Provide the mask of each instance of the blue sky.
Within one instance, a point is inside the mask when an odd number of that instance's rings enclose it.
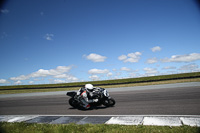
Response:
[[[55,83],[100,80],[127,78],[150,76],[189,72],[196,72],[200,71],[200,11],[199,6],[194,0],[58,0],[22,0],[14,1],[8,0],[1,6],[0,13],[0,85],[42,84]]]

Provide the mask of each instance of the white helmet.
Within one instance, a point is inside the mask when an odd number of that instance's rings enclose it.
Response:
[[[87,84],[86,83],[85,88],[89,90],[93,90],[93,85],[91,84]]]

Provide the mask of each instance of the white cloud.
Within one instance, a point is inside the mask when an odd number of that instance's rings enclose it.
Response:
[[[146,72],[146,75],[151,76],[155,76],[157,73],[158,75],[158,73],[157,69],[153,68],[146,68],[142,69]]]
[[[58,74],[60,75],[55,75],[54,78],[68,78],[70,76],[66,74]]]
[[[17,85],[22,84],[22,82],[18,80],[19,81],[17,81],[13,83]]]
[[[74,77],[73,75],[65,74],[62,74],[53,76],[55,78],[63,78],[67,80],[64,82],[73,82],[78,81],[78,78]]]
[[[133,53],[129,53],[126,57],[126,55],[122,55],[118,57],[118,59],[124,62],[127,62],[134,63],[139,61],[140,57],[142,54],[143,53],[137,52]]]
[[[118,57],[118,60],[123,60],[127,59],[127,56],[126,55],[122,55]]]
[[[116,71],[118,70],[114,68],[113,70],[112,68],[112,71]]]
[[[130,79],[132,77],[137,77],[138,74],[134,72],[132,72],[130,73],[129,74]]]
[[[46,77],[50,76],[54,78],[57,78],[59,79],[55,79],[49,80],[52,83],[70,82],[77,82],[79,79],[78,78],[74,76],[69,74],[68,72],[72,69],[72,66],[59,66],[54,69],[44,70],[46,69],[40,69],[37,71],[27,75],[21,75],[17,77],[12,77],[9,79],[15,81],[14,84],[20,84],[22,83],[21,80],[27,80],[31,78],[35,78],[32,80],[36,81],[38,81],[40,80],[36,78],[45,77]],[[33,84],[34,83],[33,81],[29,81],[29,84]],[[65,80],[61,80],[58,78],[64,78],[63,79]],[[39,79],[42,80],[44,79]]]
[[[111,78],[113,74],[112,72],[111,72],[107,69],[91,69],[87,72],[90,74],[89,79],[94,80],[99,80],[104,77],[105,78]]]
[[[45,77],[51,75],[50,72],[50,70],[39,69],[38,71],[31,73],[33,74],[27,75],[30,77]]]
[[[200,71],[200,69],[198,65],[194,63],[186,65],[180,67],[179,70],[181,70],[187,72],[196,72]]]
[[[33,84],[35,82],[33,81],[29,81],[29,84]]]
[[[129,58],[125,60],[124,61],[124,62],[128,62],[133,63],[138,62],[139,59],[135,58]]]
[[[162,51],[160,50],[162,49],[158,46],[151,48],[152,52]]]
[[[128,57],[132,58],[136,58],[141,55],[143,55],[139,52],[134,52],[136,53],[130,53],[129,52]]]
[[[92,53],[87,56],[85,54],[84,57],[87,57],[85,58],[94,62],[104,62],[107,57],[105,56],[103,56],[98,54]]]
[[[126,67],[123,67],[119,70],[124,71],[131,71],[131,69]]]
[[[190,62],[198,60],[200,60],[200,53],[190,53],[192,54],[180,55],[174,55],[170,57],[172,58],[167,58],[160,60],[163,62]]]
[[[65,83],[67,81],[64,80],[57,79],[53,80],[53,83]]]
[[[100,69],[91,69],[87,72],[90,74],[105,74],[109,73],[109,70],[107,69],[102,70]]]
[[[154,58],[151,58],[146,61],[146,63],[151,64],[158,62],[158,60],[155,56]]]
[[[163,69],[176,69],[176,67],[170,66],[165,66],[167,67],[163,67]]]
[[[11,12],[7,9],[2,9],[1,11],[0,9],[1,13],[5,14],[9,14],[7,13]]]
[[[50,81],[53,83],[64,83],[73,82],[77,82],[78,80],[79,79],[75,77],[70,75],[68,75],[64,78],[67,78],[62,80],[60,79],[56,79]],[[63,77],[62,76],[62,78],[63,78]]]
[[[56,76],[61,75],[66,72],[69,72],[71,70],[72,66],[59,66],[55,69],[52,69],[48,70],[40,69],[37,71],[27,76],[34,77],[41,77],[52,76]]]
[[[67,77],[66,81],[69,82],[77,82],[79,79],[71,75]]]
[[[27,74],[27,76],[25,75],[21,75],[17,77],[11,77],[10,79],[14,81],[21,80],[26,80],[30,78]]]
[[[110,71],[108,74],[107,72],[107,77],[109,77],[113,75]]]
[[[53,69],[46,70],[44,69],[40,69],[37,71],[27,75],[21,75],[17,77],[11,77],[10,79],[14,81],[29,80],[27,79],[34,78],[42,77],[53,76],[55,78],[65,78],[71,81],[73,81],[77,80],[77,78],[71,75],[67,74],[72,68],[72,66],[58,66],[57,68]]]
[[[50,41],[53,40],[54,34],[49,34],[47,33],[44,37],[45,39]]]
[[[95,75],[92,75],[88,77],[92,80],[100,80],[99,76]]]
[[[8,83],[9,82],[5,79],[0,79],[0,84]]]

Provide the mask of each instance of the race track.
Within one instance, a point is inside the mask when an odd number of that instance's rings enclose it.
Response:
[[[0,97],[0,115],[200,115],[200,85],[193,86],[191,82],[190,85],[177,85],[171,86],[165,85],[165,87],[159,86],[153,86],[149,87],[147,86],[142,89],[131,89],[132,88],[125,89],[124,88],[113,90],[109,89],[111,95],[116,101],[116,106],[109,108],[99,107],[95,109],[91,110],[84,111],[71,108],[71,107],[68,103],[69,96],[68,98],[65,93],[57,95],[30,96],[10,97]],[[124,92],[120,90],[124,89]]]

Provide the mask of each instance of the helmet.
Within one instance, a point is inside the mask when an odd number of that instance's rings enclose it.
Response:
[[[93,85],[91,84],[87,84],[86,83],[85,88],[89,90],[93,90]]]

